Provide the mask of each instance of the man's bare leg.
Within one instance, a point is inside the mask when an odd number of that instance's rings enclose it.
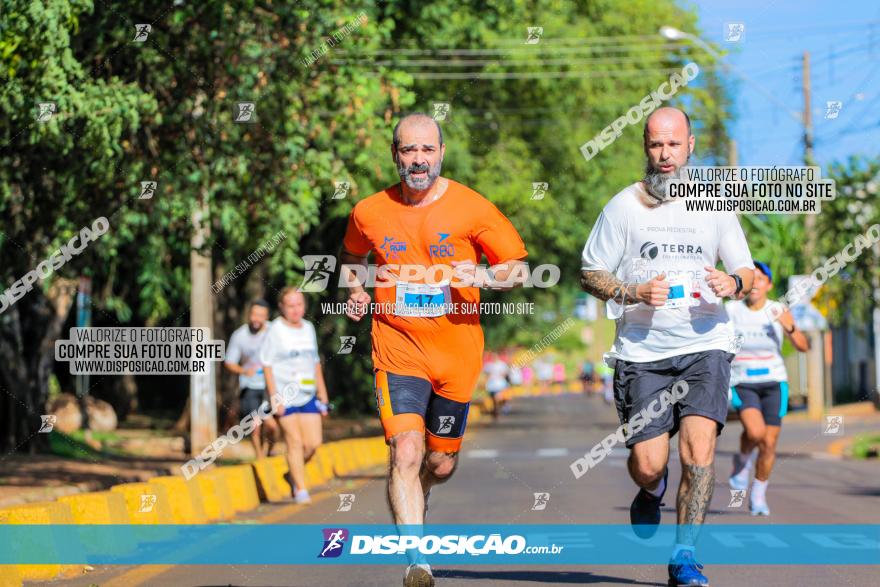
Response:
[[[656,490],[663,478],[668,461],[669,453],[669,433],[663,433],[662,435],[640,442],[633,446],[628,459],[627,464],[630,476],[639,487],[649,491]]]
[[[780,426],[768,425],[764,436],[758,444],[759,449],[759,453],[757,461],[755,478],[761,481],[768,481],[776,456],[776,447],[781,428]]]
[[[707,513],[714,489],[715,477],[713,463],[717,432],[717,423],[711,419],[696,415],[682,417],[680,428],[679,449],[682,468],[682,475],[677,498],[678,527],[677,532],[677,547],[686,546],[692,550],[696,542],[697,536]]]
[[[428,495],[431,489],[435,485],[445,483],[452,475],[457,467],[457,459],[458,453],[446,452],[429,451],[425,458],[423,465],[420,472],[420,481],[424,497],[424,512],[427,512],[428,506]]]
[[[275,444],[275,441],[279,431],[278,426],[274,418],[270,418],[263,421],[261,428],[266,434],[265,445],[266,446],[264,454],[260,456],[271,456],[272,450]]]
[[[391,456],[387,490],[389,504],[395,524],[400,525],[418,525],[424,523],[424,495],[420,478],[420,473],[425,456],[425,441],[423,433],[414,431],[395,434],[390,441]]]
[[[262,426],[258,424],[257,425],[251,434],[251,440],[253,444],[255,452],[256,459],[260,459],[263,455],[262,450],[262,444],[261,440]]]
[[[740,440],[740,452],[745,455],[751,453],[754,448],[759,445],[766,432],[766,428],[763,417],[759,409],[749,407],[740,411],[740,419],[743,425],[743,430]]]

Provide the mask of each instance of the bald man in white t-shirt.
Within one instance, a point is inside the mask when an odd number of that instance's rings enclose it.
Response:
[[[647,159],[646,176],[614,196],[601,213],[583,250],[581,284],[585,291],[607,302],[608,317],[616,320],[616,339],[605,360],[615,368],[614,392],[620,423],[627,425],[626,446],[631,449],[628,465],[630,475],[640,489],[630,508],[633,530],[641,537],[651,537],[659,526],[661,500],[666,489],[670,437],[680,431],[679,444],[682,472],[677,501],[678,516],[677,541],[669,567],[671,584],[708,585],[708,579],[700,573],[693,552],[697,533],[707,511],[714,486],[714,454],[716,438],[725,422],[733,333],[723,306],[724,298],[741,299],[751,290],[754,268],[744,234],[734,213],[687,212],[683,200],[669,200],[666,181],[678,177],[680,168],[687,164],[695,143],[686,113],[666,106],[649,115],[645,125],[644,148]],[[589,454],[571,467],[586,472]],[[721,261],[725,271],[715,268]]]

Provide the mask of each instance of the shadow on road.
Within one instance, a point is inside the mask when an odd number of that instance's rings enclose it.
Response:
[[[586,584],[603,583],[656,586],[665,586],[666,582],[641,582],[626,578],[595,574],[589,572],[545,571],[517,570],[512,571],[492,570],[483,570],[440,569],[433,571],[436,578],[454,578],[463,579],[532,582],[541,582],[557,584]]]

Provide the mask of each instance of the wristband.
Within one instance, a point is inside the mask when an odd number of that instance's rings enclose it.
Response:
[[[733,295],[737,295],[741,292],[743,288],[743,284],[742,279],[739,275],[735,274],[728,275],[733,278],[735,282],[736,286],[735,291]]]

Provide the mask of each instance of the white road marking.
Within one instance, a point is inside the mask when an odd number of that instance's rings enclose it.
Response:
[[[490,449],[477,449],[468,451],[467,456],[470,458],[494,458],[498,456],[499,452],[498,450]]]
[[[554,457],[565,456],[569,454],[569,450],[566,448],[541,448],[536,451],[537,456],[542,457]]]

